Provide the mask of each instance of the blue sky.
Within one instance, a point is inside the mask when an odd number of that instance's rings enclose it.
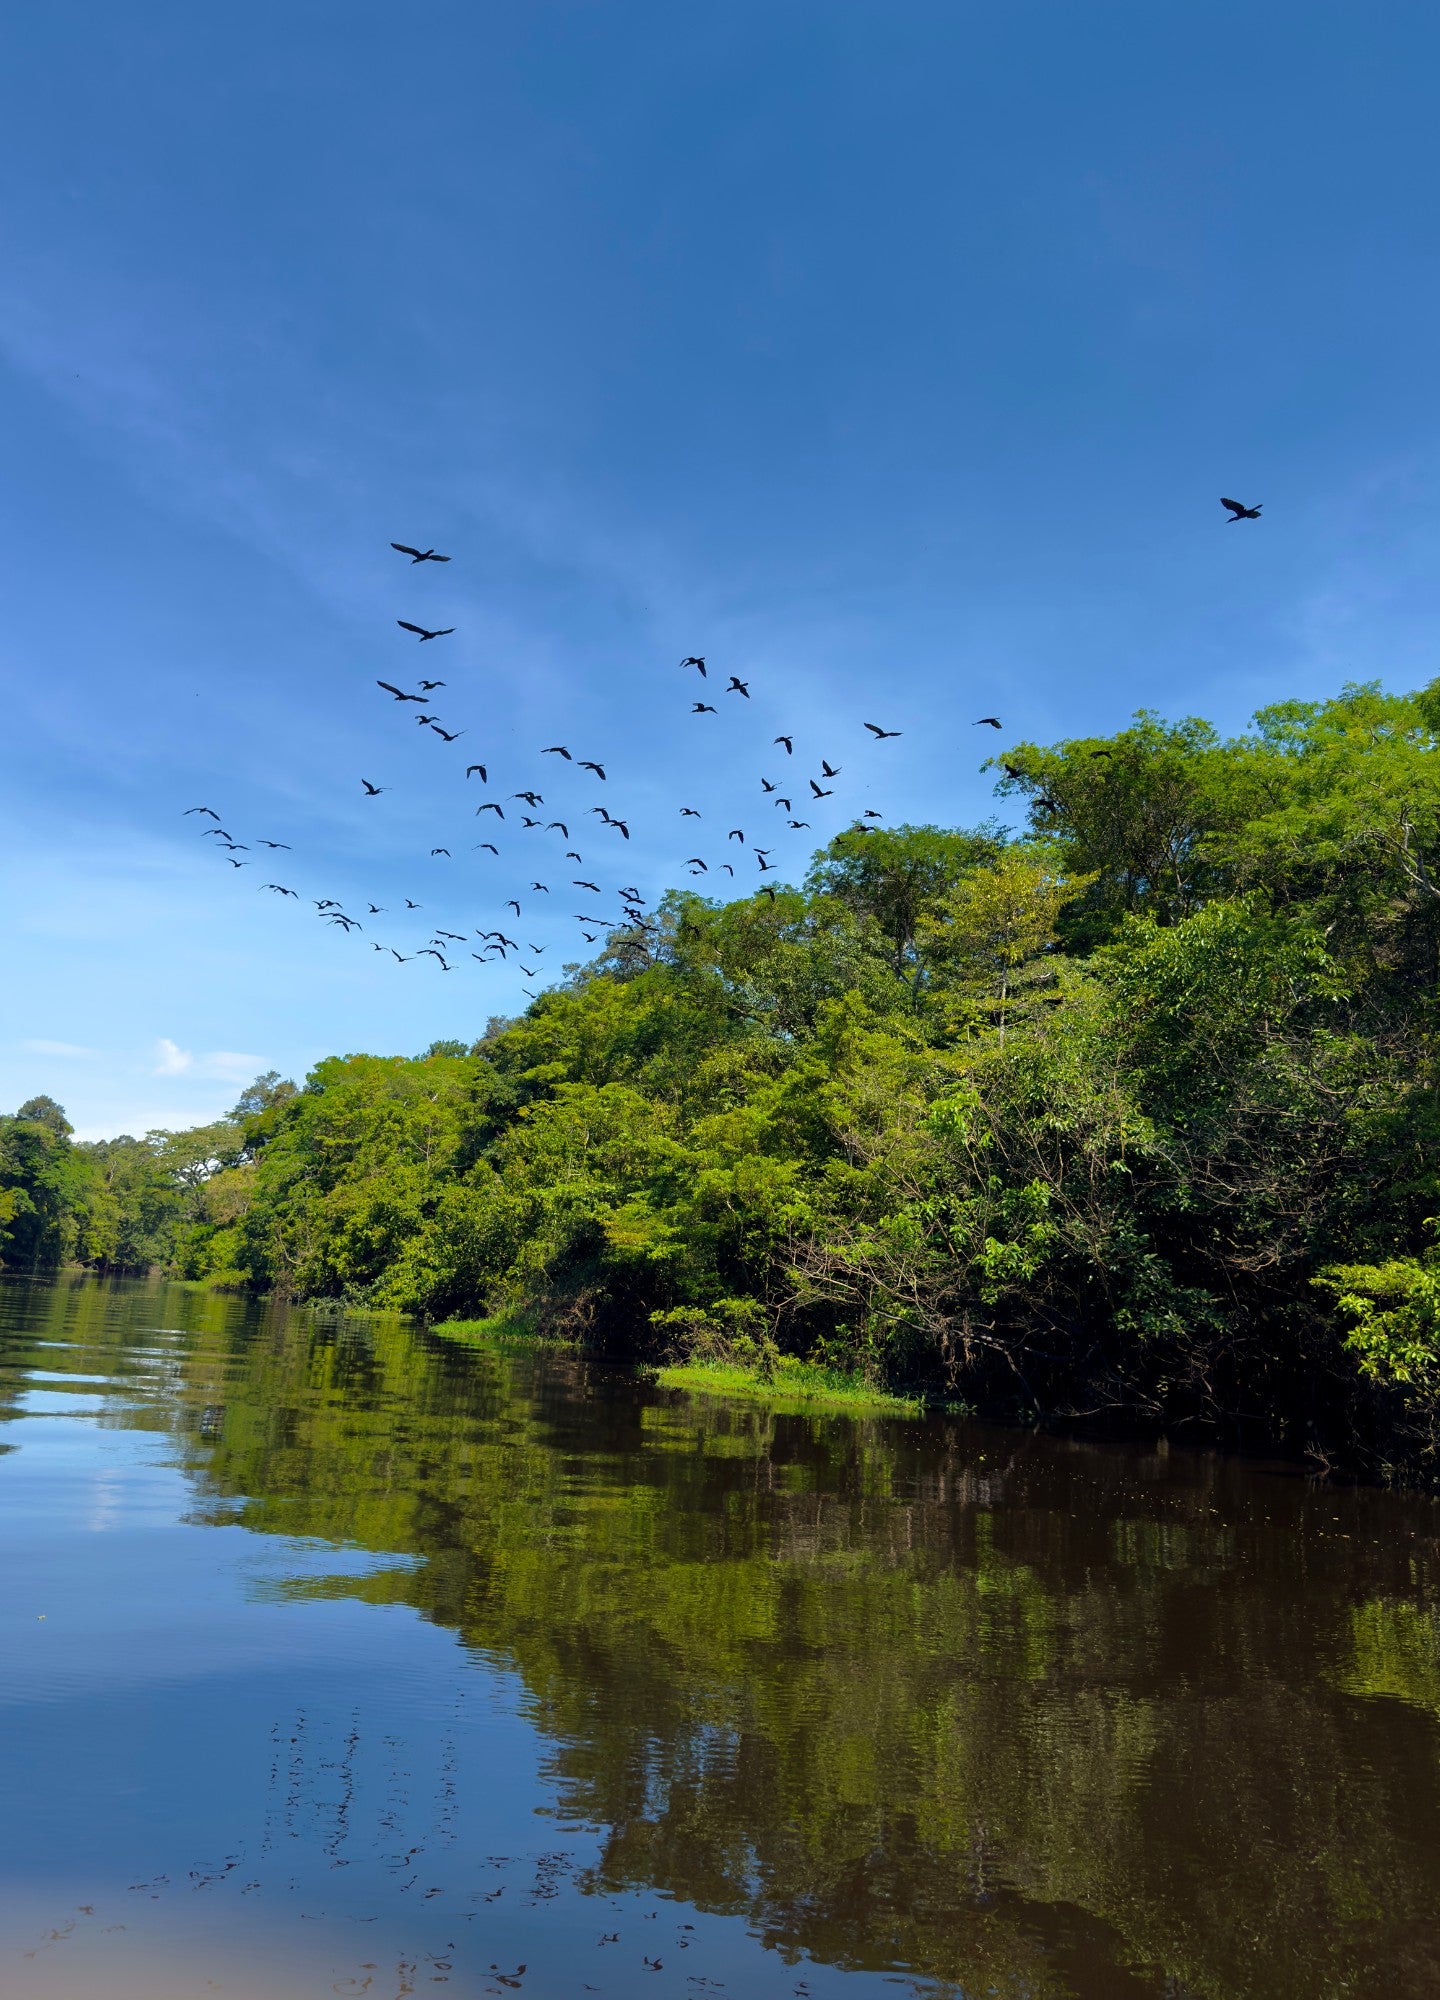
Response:
[[[899,4],[433,4],[407,12],[361,0],[262,0],[243,9],[55,0],[0,27],[0,505],[6,562],[0,1108],[47,1089],[89,1135],[215,1116],[259,1067],[299,1074],[322,1054],[472,1036],[583,951],[572,917],[624,883],[658,895],[696,851],[757,879],[726,830],[776,824],[758,782],[842,767],[834,792],[771,843],[784,880],[856,809],[963,824],[995,810],[982,760],[999,742],[1115,729],[1140,705],[1239,728],[1257,705],[1367,677],[1416,686],[1437,672],[1437,10],[1423,5]],[[382,960],[369,943],[423,944],[427,925],[507,928],[537,970]],[[448,746],[373,685],[444,678],[435,713],[467,734]],[[232,872],[183,811],[210,803],[257,864]],[[508,814],[501,858],[479,852],[477,757]],[[339,900],[372,927],[350,938],[262,882]],[[573,839],[515,824],[517,787],[538,787]],[[554,741],[606,763],[606,785],[538,752]],[[1219,493],[1264,501],[1263,523],[1226,527]],[[451,552],[451,565],[410,570],[392,538]],[[397,616],[458,629],[423,649],[396,629]],[[586,810],[600,798],[633,829],[628,847]],[[711,663],[706,689],[675,663],[696,651]],[[876,746],[864,719],[905,732]],[[714,693],[735,672],[753,699]]]

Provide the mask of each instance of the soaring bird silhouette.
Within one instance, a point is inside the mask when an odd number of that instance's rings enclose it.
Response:
[[[774,803],[777,808],[782,808],[788,812],[793,811],[793,806],[791,800],[787,798],[777,796]]]
[[[385,906],[376,906],[372,904],[367,906],[368,914],[377,914],[386,913]]]
[[[235,868],[242,868],[252,864],[236,861],[233,857],[227,856],[226,858],[229,865]]]
[[[572,761],[570,752],[564,745],[547,746],[540,754],[559,754],[567,761]]]
[[[680,816],[701,817],[702,815],[695,809],[687,807],[680,808]]]
[[[733,866],[727,862],[720,864],[726,873],[733,877],[734,873]]]
[[[1222,497],[1221,505],[1230,511],[1230,523],[1244,519],[1257,520],[1261,517],[1263,503],[1250,507],[1236,500]]]
[[[187,810],[180,816],[189,816],[196,813],[207,815],[218,822],[219,816],[213,809],[202,805]]]
[[[533,808],[537,807],[543,803],[543,796],[531,791],[522,790],[510,796],[513,798],[522,799]]]
[[[685,865],[694,867],[704,872],[708,872],[708,865],[704,860],[699,857],[688,857]]]
[[[725,691],[740,693],[746,700],[750,698],[748,685],[737,677],[732,675]]]
[[[681,668],[694,667],[698,669],[702,677],[708,677],[705,658],[701,656],[688,656],[680,662]]]
[[[391,954],[399,964],[410,962],[410,955],[402,955],[394,948],[390,947]]]
[[[583,865],[583,857],[573,850],[566,850],[563,858],[576,860],[577,864]]]
[[[762,789],[766,794],[772,794],[777,791],[777,786],[762,776],[761,781]]]
[[[522,815],[521,822],[522,827],[528,829],[532,829],[540,827],[542,823],[537,819],[527,815]]]
[[[498,858],[499,850],[493,843],[484,842],[475,844],[471,851],[476,851],[484,849],[489,851]]]
[[[773,904],[777,892],[774,885],[762,885],[758,892],[767,896]]]
[[[407,545],[400,544],[392,541],[391,548],[412,558],[412,566],[428,561],[447,562],[452,558],[439,554],[432,548],[422,551]]]
[[[272,883],[263,885],[263,888],[280,894],[298,899],[297,892],[281,885]]]
[[[515,912],[517,916],[520,914],[520,905],[517,899],[507,899],[506,906],[511,907]]]
[[[762,858],[759,861],[760,872],[772,872],[776,865]]]
[[[485,765],[477,763],[469,766],[466,771],[466,778],[477,773],[481,776],[483,782],[488,783],[488,773]]]
[[[377,786],[362,778],[361,782],[368,798],[378,796],[392,788]]]
[[[550,893],[548,886],[536,881],[532,881],[530,885],[531,890],[537,892]]]
[[[450,856],[450,849],[443,847],[435,847],[430,850],[431,857],[441,855]]]
[[[978,719],[970,726],[990,726],[999,731],[1002,727],[1000,720],[992,716],[987,716]]]
[[[821,788],[814,779],[808,780],[813,795],[817,799],[833,795],[833,791]]]
[[[435,689],[447,686],[445,681],[437,679],[426,680],[422,679],[419,684],[421,691],[427,694]]]
[[[899,737],[903,732],[884,729],[870,722],[866,722],[863,726],[874,735],[877,740]]]
[[[397,625],[404,629],[417,635],[422,643],[438,637],[450,635],[456,628],[441,628],[434,630],[423,628],[408,621],[397,619]]]
[[[1002,768],[1007,778],[1014,780],[1021,780],[1025,775],[1022,770],[1007,762],[1002,762]]]
[[[343,926],[348,933],[353,929],[359,929],[364,928],[359,922],[343,914],[338,913],[328,919],[329,923]]]
[[[692,713],[696,714],[703,713],[709,713],[714,714],[719,712],[712,706],[701,702],[697,702],[692,705]]]
[[[560,830],[563,837],[569,838],[568,825],[562,822],[557,821],[555,822],[547,823],[545,830]]]
[[[429,955],[437,959],[443,971],[448,971],[452,969],[438,950],[427,947],[421,949],[417,955]]]
[[[505,818],[502,806],[495,802],[485,802],[476,809],[475,817],[488,810],[494,812],[501,820]]]
[[[603,781],[607,781],[605,770],[601,764],[592,760],[580,760],[578,768],[589,770],[596,775]]]
[[[439,721],[438,715],[423,715],[415,719],[418,726],[431,726]]]
[[[467,731],[448,732],[437,723],[432,722],[431,726],[434,732],[441,736],[448,743],[456,740]]]
[[[407,897],[405,900],[407,910],[414,911],[422,908],[423,906]]]
[[[268,849],[275,850],[292,851],[289,844],[265,839],[259,839],[257,844],[264,846]]]
[[[591,891],[597,895],[601,893],[599,886],[591,881],[572,878],[574,886],[581,886]]]
[[[582,936],[587,944],[592,943],[596,941],[597,934],[593,934],[582,931]]]
[[[744,837],[743,830],[737,828],[729,830],[727,834],[727,839],[737,839],[744,845]]]
[[[627,823],[617,818],[612,818],[606,822],[613,828],[620,830],[627,843],[630,838],[630,832]]]
[[[791,736],[787,735],[776,736],[773,742],[778,745],[782,745],[788,755],[793,755],[793,741]]]
[[[424,693],[412,694],[403,692],[390,683],[377,679],[375,684],[392,695],[396,701],[401,703],[408,702],[424,703]]]
[[[884,816],[874,809],[865,809],[862,817],[869,819],[880,819]]]
[[[832,778],[840,774],[842,767],[831,767],[826,760],[822,758],[822,775],[828,778]]]
[[[811,823],[801,822],[793,818],[788,821],[788,825],[793,829],[808,829]]]

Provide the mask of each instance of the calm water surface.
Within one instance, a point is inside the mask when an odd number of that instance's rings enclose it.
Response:
[[[1194,1455],[1075,1445],[952,1423],[805,1417],[682,1399],[552,1350],[463,1350],[398,1323],[263,1309],[156,1285],[0,1283],[0,1990],[11,2000],[465,1994],[706,2000],[911,1993],[1112,1999],[1440,1995],[1440,1517],[1431,1501],[1318,1487],[1295,1475]]]

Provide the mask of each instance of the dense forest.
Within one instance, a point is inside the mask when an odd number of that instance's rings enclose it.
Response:
[[[1440,681],[1410,696],[1352,685],[1333,701],[1276,705],[1237,738],[1143,713],[1119,735],[1007,750],[996,789],[1027,806],[1027,830],[854,827],[818,855],[804,885],[721,904],[678,890],[518,1017],[412,1059],[355,1055],[324,1060],[299,1088],[267,1076],[215,1127],[79,1146],[49,1098],[0,1121],[0,1246],[8,1266],[168,1267],[189,1278],[442,1315],[503,1314],[631,1354],[736,1357],[764,1369],[789,1353],[1006,1413],[1217,1425],[1334,1463],[1440,1470],[1440,1291],[1436,1010],[1440,944]]]

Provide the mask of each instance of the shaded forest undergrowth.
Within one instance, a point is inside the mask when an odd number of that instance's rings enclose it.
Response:
[[[161,1268],[214,1283],[402,1309],[431,1318],[499,1314],[636,1359],[780,1372],[792,1362],[1028,1420],[1121,1417],[1151,1426],[1204,1426],[1368,1473],[1440,1477],[1440,1292],[1436,1016],[1440,963],[1440,681],[1411,696],[1352,686],[1331,702],[1280,704],[1237,739],[1143,714],[1118,736],[1007,750],[998,789],[1028,803],[1029,828],[849,830],[818,855],[804,886],[720,904],[676,890],[517,1018],[411,1059],[351,1055],[321,1062],[301,1087],[262,1077],[227,1119],[199,1131],[77,1145],[54,1101],[37,1098],[0,1124],[0,1249],[9,1267]]]

